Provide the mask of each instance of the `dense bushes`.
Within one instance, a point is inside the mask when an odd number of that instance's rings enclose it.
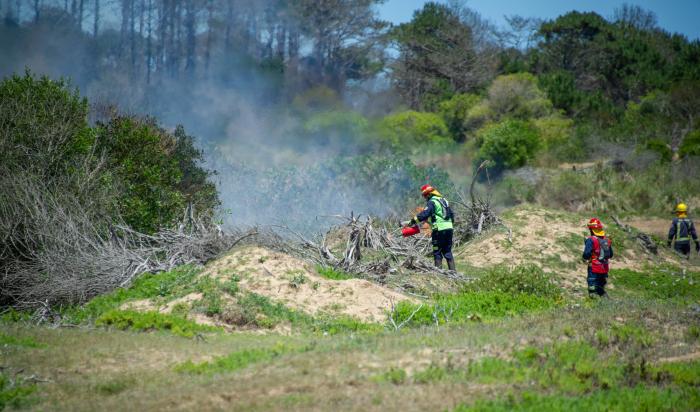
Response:
[[[90,128],[88,121],[88,103],[64,82],[35,77],[29,71],[23,76],[13,76],[0,82],[0,234],[0,271],[10,275],[2,277],[0,305],[12,304],[30,290],[42,290],[52,295],[50,300],[81,301],[114,285],[118,281],[104,276],[114,267],[102,267],[119,261],[118,243],[110,243],[108,239],[119,235],[111,230],[114,226],[126,224],[139,231],[153,233],[162,227],[174,227],[188,203],[193,203],[202,217],[211,217],[218,204],[218,196],[214,186],[208,180],[210,173],[201,167],[202,153],[194,147],[192,138],[179,128],[172,134],[159,127],[153,120],[119,116]],[[99,255],[109,249],[110,256]]]
[[[496,170],[510,169],[520,167],[526,164],[528,160],[532,159],[540,145],[539,137],[536,129],[530,124],[526,122],[518,120],[506,120],[504,121],[487,127],[480,131],[478,138],[481,145],[479,150],[477,159],[480,161],[485,160],[491,160],[494,164]]]

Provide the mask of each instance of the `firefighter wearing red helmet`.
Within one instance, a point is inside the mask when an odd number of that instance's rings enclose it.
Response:
[[[586,238],[582,258],[588,262],[588,271],[587,280],[589,297],[596,295],[601,297],[606,295],[605,288],[609,270],[609,259],[613,257],[613,252],[611,240],[605,236],[604,228],[600,220],[596,218],[591,218],[587,225],[591,236]]]
[[[431,224],[432,232],[432,242],[434,262],[436,267],[441,268],[443,257],[447,262],[448,268],[455,271],[455,264],[452,252],[453,234],[453,224],[454,216],[447,200],[435,188],[428,184],[421,186],[421,192],[427,203],[425,209],[411,220],[410,224],[427,221]]]

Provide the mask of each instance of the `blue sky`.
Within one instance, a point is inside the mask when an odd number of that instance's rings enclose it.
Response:
[[[610,17],[616,8],[625,3],[637,5],[654,12],[657,16],[659,26],[671,32],[679,32],[691,39],[700,39],[700,0],[587,0],[477,0],[467,0],[466,5],[477,11],[484,17],[500,26],[505,26],[504,15],[520,15],[526,17],[537,17],[547,19],[554,18],[571,10],[586,11],[594,11],[605,17]],[[415,9],[420,9],[426,0],[388,0],[379,7],[380,17],[396,24],[410,20]]]

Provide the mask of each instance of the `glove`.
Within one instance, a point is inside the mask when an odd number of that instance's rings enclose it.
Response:
[[[417,224],[417,220],[416,217],[413,217],[409,222],[407,226],[413,226]]]
[[[667,247],[668,247],[670,248],[672,243],[671,239],[670,241],[669,239],[667,242]]]
[[[695,248],[696,252],[700,253],[700,243],[696,242],[695,244]]]

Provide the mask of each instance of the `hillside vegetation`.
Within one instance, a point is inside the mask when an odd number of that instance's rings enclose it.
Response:
[[[691,219],[700,204],[700,41],[662,30],[652,12],[626,4],[607,19],[593,12],[572,11],[548,21],[509,15],[507,28],[497,28],[461,2],[426,2],[409,21],[395,26],[377,18],[377,0],[325,1],[149,1],[42,2],[0,2],[0,55],[0,229],[0,410],[298,410],[417,411],[700,410],[700,256],[681,257],[665,245],[673,209],[680,200],[689,205]],[[455,272],[430,265],[430,228],[409,239],[400,236],[400,223],[422,208],[419,188],[427,182],[439,189],[455,208]],[[605,298],[588,297],[582,251],[590,217],[601,218],[615,251]],[[105,24],[105,17],[118,18],[120,25]]]

